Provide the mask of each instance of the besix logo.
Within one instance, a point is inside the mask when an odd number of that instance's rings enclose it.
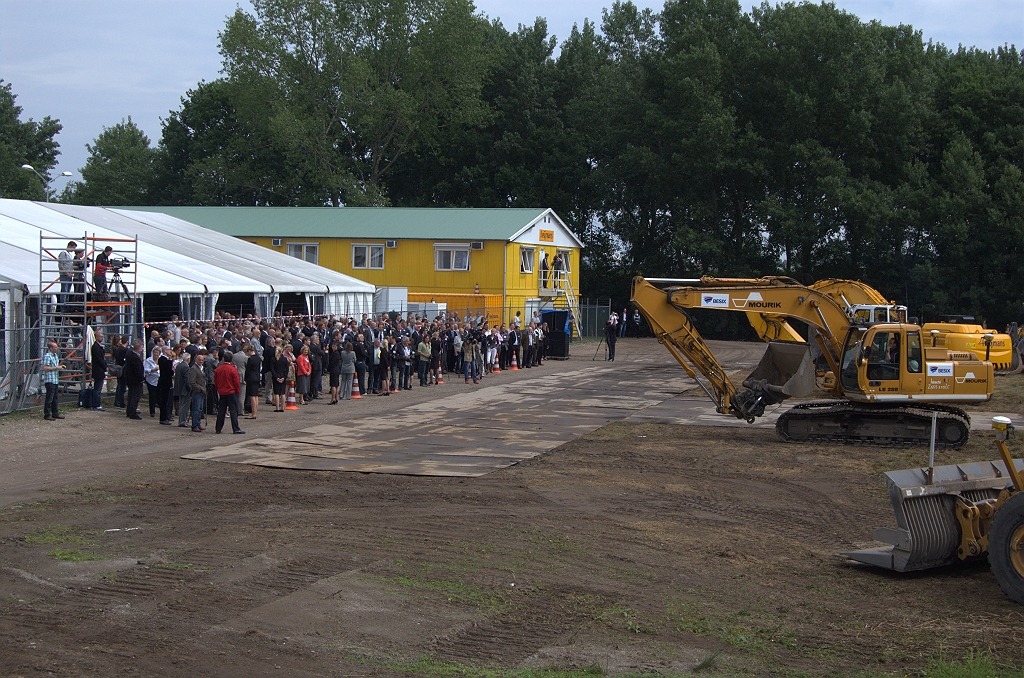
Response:
[[[701,297],[701,307],[724,308],[728,308],[729,304],[729,294],[704,293]]]

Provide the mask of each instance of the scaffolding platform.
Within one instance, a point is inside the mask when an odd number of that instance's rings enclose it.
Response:
[[[47,339],[54,338],[60,349],[59,359],[68,367],[60,373],[61,390],[65,392],[84,389],[91,380],[90,352],[96,331],[102,331],[105,336],[128,334],[140,317],[137,295],[138,238],[114,238],[84,234],[73,249],[68,249],[69,240],[65,237],[40,234],[40,278],[38,306],[40,317],[40,352],[45,352]],[[112,248],[108,259],[112,265],[101,275],[97,274],[96,260],[108,247]],[[109,342],[104,340],[104,351],[109,351]]]

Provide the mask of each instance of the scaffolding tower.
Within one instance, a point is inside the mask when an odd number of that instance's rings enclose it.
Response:
[[[50,236],[40,233],[39,323],[43,352],[47,338],[55,339],[59,347],[59,358],[68,368],[60,373],[60,391],[82,390],[91,379],[91,372],[87,369],[94,332],[100,329],[106,338],[113,334],[134,334],[133,328],[140,320],[136,301],[138,238],[111,238],[84,234],[74,250],[68,251],[69,238],[62,236]],[[109,257],[112,264],[104,276],[95,275],[96,258],[109,246],[112,250]],[[105,341],[104,350],[108,350],[109,343]]]

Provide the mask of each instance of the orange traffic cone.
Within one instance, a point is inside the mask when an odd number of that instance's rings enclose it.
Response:
[[[518,371],[519,369],[517,364],[516,353],[514,350],[512,353],[512,360],[509,369],[511,371]]]
[[[294,386],[294,382],[289,382],[289,390],[286,401],[285,410],[300,410],[296,403],[295,393]]]
[[[443,375],[441,371],[439,370],[437,374],[436,380],[438,385],[442,385],[445,383],[443,379]]]
[[[351,399],[361,399],[362,397],[360,394],[357,379],[353,378],[352,382]]]
[[[499,363],[496,359],[492,366],[491,373],[499,373],[501,372],[500,368]]]

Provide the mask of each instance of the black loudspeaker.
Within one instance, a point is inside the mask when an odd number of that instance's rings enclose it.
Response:
[[[547,310],[541,312],[541,318],[542,322],[546,322],[551,333],[568,333],[569,313],[564,310]]]
[[[551,332],[549,339],[549,350],[548,357],[556,359],[565,359],[569,358],[569,335],[563,332]]]

